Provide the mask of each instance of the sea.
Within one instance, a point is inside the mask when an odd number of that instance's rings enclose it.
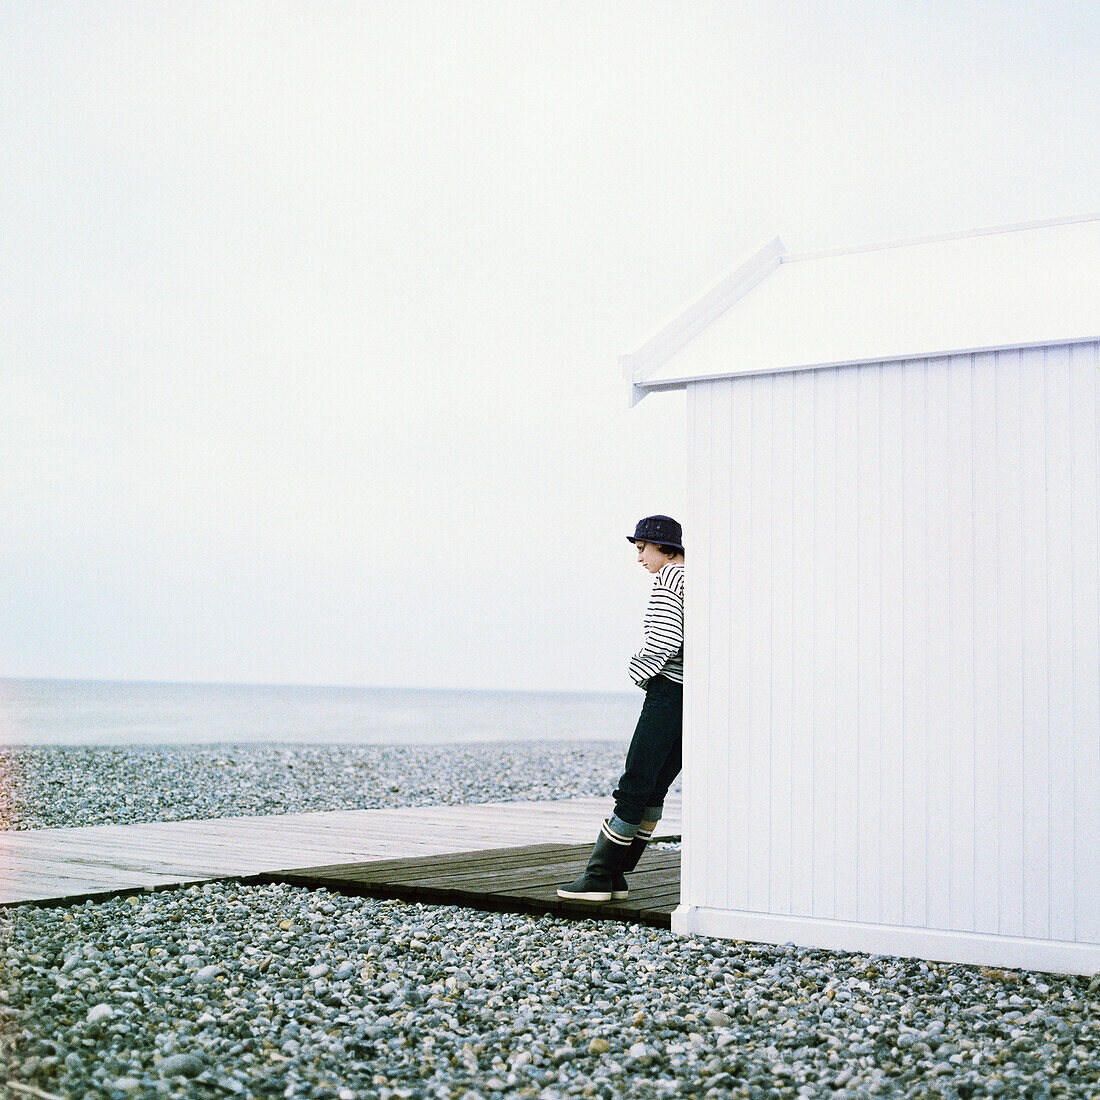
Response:
[[[640,710],[641,693],[589,693],[230,684],[129,682],[0,678],[0,746],[89,746],[170,745],[267,742],[301,744],[459,744],[514,741],[628,741]]]

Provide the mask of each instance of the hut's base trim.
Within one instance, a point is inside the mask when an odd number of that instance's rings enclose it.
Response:
[[[711,908],[682,904],[672,912],[672,930],[677,933],[776,944],[792,943],[805,947],[883,955],[905,956],[943,962],[1013,968],[1064,974],[1100,974],[1100,943],[1048,940],[912,927],[882,925]]]

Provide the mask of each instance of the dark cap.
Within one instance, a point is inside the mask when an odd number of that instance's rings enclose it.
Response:
[[[662,546],[668,546],[683,551],[682,536],[682,529],[679,523],[670,517],[662,515],[655,515],[644,518],[638,522],[633,536],[626,536],[631,543],[644,542]]]

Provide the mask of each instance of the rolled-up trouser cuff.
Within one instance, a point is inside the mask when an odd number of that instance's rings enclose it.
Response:
[[[633,839],[637,833],[639,828],[638,824],[630,823],[624,821],[618,817],[613,815],[607,822],[607,828],[612,832],[618,836],[627,839]]]

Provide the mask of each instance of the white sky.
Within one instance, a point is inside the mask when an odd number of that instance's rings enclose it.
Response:
[[[1083,213],[1100,209],[1100,7],[1093,1],[594,2],[130,3],[9,1],[0,7],[0,675],[629,691],[625,673],[650,583],[624,538],[641,514],[683,511],[686,479],[683,395],[654,395],[632,410],[617,361],[760,242],[779,234],[792,252]]]

